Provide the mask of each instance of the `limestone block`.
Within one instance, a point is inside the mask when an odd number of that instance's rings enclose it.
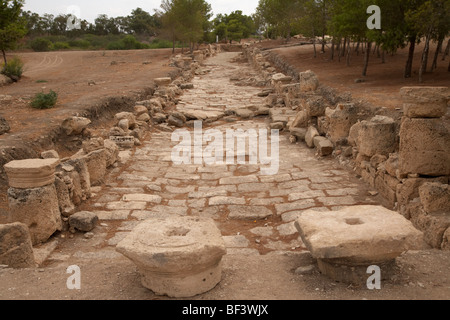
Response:
[[[53,158],[58,159],[60,158],[58,152],[54,150],[49,150],[41,153],[41,155],[40,155],[42,159],[51,159]]]
[[[11,222],[20,222],[24,224],[28,227],[33,245],[45,242],[57,231],[62,229],[62,224],[55,184],[51,184],[43,187],[27,189],[8,188],[8,200],[10,212],[8,220]]]
[[[25,224],[19,223],[13,223],[11,224],[0,225],[0,265],[6,265],[11,268],[32,268],[36,267],[30,235],[28,228]]]
[[[450,91],[448,87],[405,87],[399,90],[404,102],[403,108],[405,116],[411,118],[439,118],[444,116],[447,111],[447,105],[450,95]]]
[[[329,120],[327,117],[323,116],[317,118],[317,128],[320,134],[324,136],[326,136],[328,132],[329,128]]]
[[[429,176],[443,176],[450,175],[450,132],[441,119],[412,119],[405,117],[402,122],[400,134],[399,169],[401,174],[417,174]]]
[[[314,258],[323,259],[329,262],[352,265],[373,264],[384,262],[394,259],[408,250],[414,250],[422,248],[423,234],[414,228],[412,223],[397,213],[380,206],[352,206],[338,211],[322,212],[312,210],[304,211],[296,221],[295,225],[300,234],[302,239]]]
[[[397,200],[396,195],[396,189],[392,189],[387,183],[382,175],[377,175],[375,178],[374,182],[376,190],[382,195],[384,199],[383,204],[384,204],[389,208],[394,208],[395,204]]]
[[[107,163],[107,155],[105,149],[94,151],[88,154],[85,158],[86,163],[89,173],[91,186],[102,185],[104,177],[106,173]]]
[[[142,114],[137,117],[137,121],[141,121],[146,122],[150,121],[151,119],[150,115],[148,113],[144,113]]]
[[[329,113],[329,118],[330,124],[328,133],[332,142],[336,142],[341,139],[345,139],[349,136],[350,128],[357,122],[358,118],[358,113],[357,109],[354,104],[339,104],[335,110]]]
[[[88,154],[94,151],[99,150],[104,148],[104,139],[102,138],[92,138],[89,140],[83,141],[82,146],[83,151],[87,154]]]
[[[119,148],[117,144],[111,140],[110,139],[106,139],[105,141],[104,139],[104,144],[106,155],[106,167],[108,168],[112,166],[113,164],[117,162],[119,154]]]
[[[305,137],[307,132],[307,129],[305,128],[296,128],[290,127],[289,132],[290,130],[290,134],[294,136],[300,141],[305,141]]]
[[[431,183],[435,182],[446,183],[448,182],[447,178],[443,177],[435,178],[430,179],[424,178],[415,178],[405,179],[402,183],[398,185],[396,190],[397,198],[399,205],[405,205],[409,202],[416,198],[420,197],[419,193],[419,189],[424,183],[431,182]]]
[[[315,127],[311,126],[310,126],[307,131],[305,137],[305,141],[308,147],[313,148],[314,148],[314,138],[317,136],[319,136],[319,132],[318,131]]]
[[[142,285],[158,295],[165,295],[176,298],[186,298],[207,292],[215,287],[221,281],[222,265],[221,261],[226,252],[225,245],[220,232],[212,219],[193,217],[173,217],[169,219],[150,219],[137,226],[128,236],[117,245],[116,250],[127,257],[136,264],[142,276]]]
[[[442,244],[441,245],[441,249],[444,250],[450,250],[450,227],[444,232]]]
[[[386,171],[390,176],[395,177],[396,177],[396,173],[399,168],[399,162],[398,153],[391,153],[388,158],[384,165]]]
[[[5,165],[4,168],[8,177],[8,182],[10,187],[27,189],[30,188],[35,188],[53,184],[55,175],[54,175],[56,166],[59,164],[59,159],[51,158],[53,159],[38,159],[16,160],[10,162]]]
[[[436,183],[424,183],[419,189],[419,193],[421,201],[424,207],[425,213],[432,214],[445,213],[450,216],[450,187],[448,184]]]
[[[309,116],[307,111],[305,110],[300,110],[302,111],[298,112],[293,122],[292,123],[291,127],[296,128],[307,128],[308,126],[310,117]]]
[[[83,155],[82,157],[70,159],[63,164],[62,168],[64,168],[64,165],[71,166],[74,168],[74,171],[70,172],[70,176],[74,181],[74,185],[76,184],[80,192],[81,198],[89,198],[91,194],[91,182],[90,174],[85,157]],[[75,206],[76,205],[80,204],[74,202]]]
[[[120,112],[122,113],[117,113],[115,116],[116,124],[120,124],[121,120],[128,120],[128,128],[124,129],[125,128],[121,128],[124,130],[129,129],[134,129],[136,125],[136,118],[134,114],[130,112]]]
[[[78,135],[82,133],[84,129],[88,128],[87,127],[91,122],[89,119],[81,117],[70,117],[63,121],[62,125],[61,126],[62,130],[69,136],[74,135]]]
[[[137,117],[141,115],[147,113],[148,115],[148,110],[146,106],[142,105],[136,105],[134,108],[134,112]]]
[[[57,194],[58,202],[60,211],[63,216],[70,216],[70,214],[74,211],[75,207],[71,200],[69,188],[68,187],[64,180],[56,176],[55,181],[55,186]]]
[[[350,129],[348,138],[348,142],[351,146],[356,147],[359,143],[359,134],[362,126],[360,121],[359,121],[353,125]]]
[[[299,76],[300,78],[300,86],[301,92],[308,92],[317,90],[319,86],[319,81],[315,73],[309,70],[305,72],[301,72]]]
[[[70,216],[69,221],[70,226],[80,231],[84,232],[88,232],[92,231],[95,227],[98,221],[98,216],[94,213],[85,211],[81,211],[74,214]]]
[[[325,111],[328,106],[323,97],[318,96],[314,96],[309,98],[308,98],[305,105],[305,109],[311,117],[320,117],[325,115]]]
[[[4,135],[2,134],[9,132],[11,128],[10,127],[10,126],[4,117],[0,116],[0,135]],[[2,76],[1,74],[0,77]],[[1,78],[0,81],[1,82]],[[0,85],[1,87],[1,84]]]
[[[362,121],[361,124],[358,141],[359,152],[367,156],[371,157],[377,154],[385,155],[387,156],[397,149],[396,123],[392,118],[381,116],[376,116],[369,121]]]
[[[333,153],[334,147],[331,141],[326,138],[322,137],[323,139],[319,139],[317,142],[316,139],[320,137],[316,137],[314,139],[314,143],[318,152],[319,156],[321,156],[323,157],[331,155]]]
[[[154,79],[155,84],[160,87],[166,86],[170,85],[172,81],[170,77],[165,77],[163,78],[158,78]]]
[[[272,83],[274,84],[279,83],[284,84],[288,84],[292,81],[292,77],[288,76],[285,75],[281,73],[278,73],[272,76]]]

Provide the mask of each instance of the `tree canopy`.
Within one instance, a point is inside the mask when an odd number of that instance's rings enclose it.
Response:
[[[7,65],[6,50],[10,50],[15,48],[18,40],[22,38],[26,33],[26,22],[21,16],[21,11],[24,1],[22,0],[0,0],[0,49],[3,55],[5,66]]]

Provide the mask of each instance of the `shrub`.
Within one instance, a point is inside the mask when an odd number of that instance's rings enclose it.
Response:
[[[110,43],[107,45],[107,50],[124,50],[125,48],[123,42],[119,41],[115,41]]]
[[[52,90],[47,94],[43,93],[43,92],[36,94],[31,103],[31,107],[38,109],[49,109],[54,107],[57,101],[57,97],[58,97],[57,93]]]
[[[2,66],[1,73],[15,81],[18,81],[21,77],[23,73],[23,68],[24,64],[23,63],[19,58],[15,57],[11,59],[10,60],[5,67],[5,65]]]
[[[88,49],[91,45],[91,43],[89,41],[85,40],[72,40],[67,43],[71,46],[69,47],[74,47],[82,49]]]
[[[37,38],[31,42],[31,47],[34,51],[39,52],[44,52],[52,50],[53,46],[52,42],[50,40],[43,38]]]
[[[70,46],[68,42],[55,42],[53,46],[55,50],[71,49],[70,48]]]

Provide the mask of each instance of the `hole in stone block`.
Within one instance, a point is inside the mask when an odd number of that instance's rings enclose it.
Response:
[[[350,218],[345,220],[346,224],[351,225],[361,225],[365,223],[358,218]]]
[[[171,237],[182,237],[187,235],[190,231],[191,230],[181,227],[177,227],[179,228],[172,228],[171,230],[167,231],[166,236]]]

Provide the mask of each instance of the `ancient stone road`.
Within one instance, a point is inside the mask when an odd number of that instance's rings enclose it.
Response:
[[[90,237],[80,234],[63,233],[43,248],[44,252],[56,247],[43,265],[48,268],[66,267],[73,264],[92,267],[97,264],[101,266],[103,280],[115,266],[126,263],[135,282],[139,276],[133,264],[115,250],[115,246],[140,222],[149,218],[170,218],[177,215],[206,216],[214,219],[222,233],[227,247],[227,256],[245,260],[248,256],[261,257],[289,252],[294,255],[306,250],[294,226],[294,220],[305,209],[331,210],[344,206],[360,204],[378,204],[375,198],[369,195],[368,186],[330,158],[320,159],[303,143],[291,144],[288,134],[280,133],[279,158],[279,169],[276,175],[261,175],[259,164],[227,164],[206,166],[193,164],[187,165],[175,165],[172,160],[172,152],[177,143],[171,141],[172,132],[154,130],[148,133],[141,146],[131,151],[123,151],[120,155],[120,165],[108,174],[104,186],[93,188],[94,196],[79,209],[97,213],[100,221]],[[249,77],[256,76],[248,64],[230,62],[239,53],[222,53],[206,61],[203,74],[193,79],[194,89],[185,91],[178,105],[179,112],[189,110],[204,113],[206,119],[213,119],[224,111],[250,105],[262,106],[264,99],[256,96],[263,88],[238,85],[230,79],[239,74]],[[226,130],[267,128],[269,123],[267,117],[259,117],[247,120],[232,117],[213,123],[204,123],[203,130],[216,129],[225,134]],[[237,267],[235,258],[231,261],[225,259],[225,273]],[[262,297],[277,298],[271,294],[271,288]],[[232,298],[240,295],[226,296],[221,295],[214,298]],[[244,159],[249,160],[252,155],[247,152]],[[92,273],[91,277],[95,283],[96,276]],[[192,133],[194,128],[186,128]]]
[[[361,204],[376,204],[374,198],[370,196],[366,185],[358,180],[353,174],[342,169],[331,159],[318,160],[312,151],[303,144],[292,145],[286,135],[280,134],[279,172],[275,175],[260,175],[260,165],[249,164],[215,165],[173,165],[171,154],[176,142],[171,142],[171,132],[151,132],[141,147],[132,152],[128,151],[122,153],[123,166],[118,167],[109,174],[106,184],[93,198],[85,209],[97,213],[102,224],[92,241],[95,245],[87,252],[74,252],[77,257],[93,257],[103,250],[112,251],[117,243],[141,221],[150,218],[168,218],[175,215],[209,216],[217,221],[225,239],[229,254],[262,254],[277,250],[305,250],[292,222],[304,209],[332,210],[342,206]],[[246,65],[229,62],[237,53],[223,53],[208,60],[205,69],[211,71],[192,80],[195,88],[186,92],[178,105],[179,110],[202,110],[209,118],[228,109],[236,109],[240,106],[261,105],[264,99],[256,96],[261,88],[237,86],[229,79],[238,72],[251,74],[252,70]],[[229,122],[222,121],[202,129],[217,129],[225,135],[226,130],[267,128],[266,118],[260,118],[243,121]]]

